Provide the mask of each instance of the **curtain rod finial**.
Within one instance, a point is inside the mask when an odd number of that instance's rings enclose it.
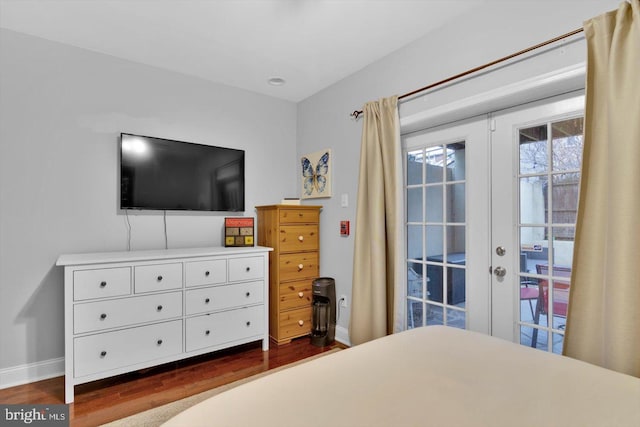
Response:
[[[349,115],[353,120],[357,120],[359,117],[359,116],[364,112],[359,110],[355,110]]]

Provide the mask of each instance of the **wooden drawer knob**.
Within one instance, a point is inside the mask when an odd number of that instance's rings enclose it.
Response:
[[[301,243],[302,242],[304,241],[304,236],[300,235],[299,234],[298,239]]]
[[[299,292],[298,294],[299,298],[303,298],[304,294],[303,292]]]
[[[298,264],[298,271],[301,271],[304,267],[304,265],[302,264]]]
[[[299,326],[303,326],[304,325],[304,321],[303,320],[299,320],[298,322]]]

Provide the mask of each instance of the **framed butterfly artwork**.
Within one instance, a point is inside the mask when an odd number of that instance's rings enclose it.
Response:
[[[310,198],[331,197],[331,169],[332,157],[330,149],[326,149],[306,155],[301,158],[301,175],[302,183],[301,187],[302,191],[301,198],[304,199]]]

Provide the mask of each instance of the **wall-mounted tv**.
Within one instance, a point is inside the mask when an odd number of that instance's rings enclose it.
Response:
[[[120,139],[120,209],[166,210],[221,211],[239,212],[245,210],[244,151],[242,150],[122,133]]]

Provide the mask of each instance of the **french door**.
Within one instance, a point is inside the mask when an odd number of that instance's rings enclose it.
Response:
[[[489,238],[489,156],[486,117],[478,117],[452,126],[446,126],[402,136],[405,148],[407,273],[406,292],[406,312],[407,328],[438,324],[470,329],[486,333],[490,333],[489,298],[489,276],[487,272],[489,258],[487,242]]]
[[[491,118],[492,133],[491,138],[492,179],[491,184],[492,215],[491,228],[492,301],[491,322],[493,335],[540,349],[561,353],[567,312],[582,154],[584,96],[572,94],[522,106],[495,113]]]
[[[582,116],[584,96],[573,94],[524,105],[446,126],[404,135],[407,253],[406,314],[407,328],[436,324],[442,324],[474,330],[549,351],[561,352],[568,295],[582,146]]]

